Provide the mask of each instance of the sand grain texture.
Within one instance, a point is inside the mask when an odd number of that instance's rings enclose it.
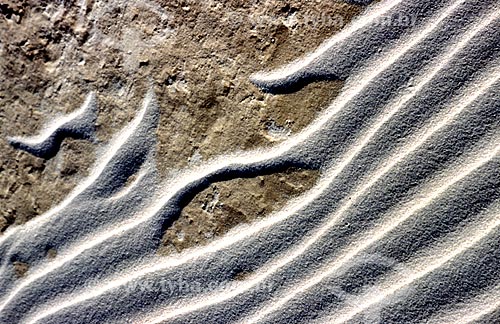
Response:
[[[90,172],[60,204],[23,225],[9,227],[0,238],[0,290],[8,292],[0,298],[0,322],[19,323],[265,323],[454,323],[458,317],[464,323],[498,323],[500,215],[500,76],[500,9],[497,1],[447,0],[424,1],[388,0],[372,3],[360,16],[308,55],[273,70],[253,74],[248,78],[267,96],[306,96],[311,86],[319,83],[335,90],[341,81],[341,91],[305,128],[269,145],[228,152],[184,166],[176,172],[164,174],[157,158],[162,152],[160,136],[154,131],[162,126],[161,96],[154,86],[149,87],[133,119],[103,145]],[[224,187],[250,189],[260,178],[282,188],[280,176],[292,186],[300,173],[315,184],[286,192],[273,209],[256,204],[241,210],[267,210],[267,214],[237,222],[204,242],[172,228],[187,228],[182,219],[193,219],[190,203],[200,204],[204,212],[213,213],[219,206]],[[11,266],[12,261],[29,265],[22,274]],[[410,16],[410,24],[395,23],[394,17]],[[163,255],[158,252],[167,242],[174,247]],[[183,246],[179,242],[190,238],[196,245]],[[236,205],[245,201],[240,196],[229,204]],[[189,13],[190,6],[180,8]]]

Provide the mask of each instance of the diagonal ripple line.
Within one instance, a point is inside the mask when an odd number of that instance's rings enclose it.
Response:
[[[405,206],[397,211],[392,213],[392,217],[387,221],[382,224],[378,230],[374,230],[370,239],[359,242],[358,245],[338,257],[339,260],[330,263],[318,270],[311,279],[289,291],[284,293],[284,297],[279,300],[273,300],[271,305],[263,310],[258,312],[255,316],[244,320],[244,323],[254,323],[262,319],[267,315],[278,310],[294,297],[306,291],[319,283],[347,263],[354,257],[384,237],[393,230],[400,224],[411,217],[416,212],[429,205],[432,201],[440,196],[451,186],[468,176],[473,172],[495,157],[500,153],[500,145],[493,148],[489,148],[481,152],[484,157],[473,163],[466,170],[462,170],[459,174],[451,173],[443,186],[437,188],[430,186],[426,192],[432,193],[429,196],[419,199],[417,204],[413,206]],[[496,142],[500,142],[500,138],[496,137]]]
[[[319,130],[332,118],[348,103],[350,99],[329,107],[322,115],[322,116],[291,139],[282,143],[271,149],[259,149],[253,152],[248,152],[240,154],[240,156],[230,154],[226,157],[217,159],[203,168],[195,168],[183,173],[184,183],[198,180],[206,177],[211,173],[226,167],[237,164],[245,166],[278,158],[307,139],[310,135]],[[145,114],[146,105],[141,113],[115,137],[108,147],[107,151],[101,158],[101,162],[96,165],[90,175],[84,183],[75,188],[65,200],[52,209],[28,222],[21,227],[12,227],[0,236],[0,247],[10,237],[20,231],[28,235],[31,229],[35,230],[36,226],[55,216],[72,202],[77,197],[96,181],[122,145],[126,143],[128,138],[133,135],[135,129],[137,128]],[[152,216],[162,208],[174,194],[171,189],[170,191],[158,198],[159,203],[148,210],[148,215]],[[353,29],[344,30],[334,37],[346,38],[354,31],[364,26],[364,22],[359,22],[360,25]],[[96,236],[110,237],[117,234],[113,229],[108,228]],[[382,8],[372,14],[376,17],[385,14],[388,8]],[[122,227],[126,230],[136,226],[129,226],[131,222],[126,222],[117,227]],[[137,217],[142,219],[135,223],[141,223],[149,218],[138,214]],[[182,186],[182,181],[176,181],[180,190],[188,185]],[[402,1],[400,0],[390,2],[390,7]],[[151,90],[147,98],[154,95]],[[360,92],[365,85],[362,86],[358,88]],[[352,97],[358,92],[354,91]],[[105,235],[112,232],[113,235]]]
[[[143,141],[142,130],[150,124],[149,118],[133,132],[95,181],[59,212],[30,228],[16,227],[7,242],[0,240],[0,251],[3,265],[0,269],[0,287],[2,298],[10,298],[0,313],[0,322],[16,323],[35,318],[44,323],[78,323],[82,321],[91,323],[121,321],[136,322],[130,317],[141,316],[138,321],[163,321],[167,317],[175,322],[203,322],[207,316],[214,322],[229,322],[230,317],[236,321],[250,313],[250,318],[262,315],[265,322],[278,317],[281,321],[295,313],[294,306],[305,296],[312,297],[316,303],[324,297],[309,288],[323,287],[324,282],[344,276],[330,268],[346,270],[362,253],[385,247],[393,235],[404,238],[407,234],[404,229],[423,218],[458,192],[461,196],[483,181],[489,186],[495,184],[499,177],[491,177],[500,160],[500,132],[495,112],[498,105],[498,78],[485,89],[492,76],[500,73],[499,59],[493,63],[491,57],[498,57],[498,47],[477,37],[478,47],[470,46],[457,52],[459,57],[449,61],[443,75],[423,88],[419,88],[437,65],[433,58],[441,55],[450,43],[458,44],[465,33],[464,20],[467,28],[477,26],[476,18],[486,17],[483,10],[492,8],[494,0],[479,2],[468,0],[449,18],[437,24],[435,32],[423,28],[456,0],[438,0],[434,6],[423,0],[414,6],[407,0],[392,13],[403,13],[410,7],[427,17],[415,27],[380,47],[381,52],[372,51],[360,61],[355,59],[366,47],[361,46],[352,54],[352,47],[341,43],[350,49],[339,56],[329,51],[308,67],[319,73],[332,72],[345,58],[358,67],[350,70],[344,93],[322,114],[330,119],[323,121],[317,120],[303,132],[280,145],[267,150],[257,150],[258,154],[245,153],[218,159],[198,168],[189,168],[177,178],[166,181],[164,190],[156,187],[137,196],[139,204],[120,204],[129,198],[127,191],[133,196],[142,188],[127,187],[125,183],[109,181],[111,175],[126,169],[116,166],[123,154],[128,157],[135,144]],[[178,197],[194,188],[199,188],[198,183],[215,183],[218,175],[248,169],[258,172],[269,165],[284,164],[291,161],[313,162],[328,170],[322,173],[319,184],[278,212],[259,222],[236,228],[203,248],[193,248],[178,256],[165,258],[154,255],[156,248],[149,233],[158,234],[160,218],[178,211]],[[344,318],[350,321],[388,304],[408,290],[423,283],[432,283],[435,276],[458,274],[462,270],[455,265],[466,263],[467,267],[475,268],[465,257],[480,247],[481,253],[473,258],[494,257],[495,251],[487,249],[489,243],[494,244],[490,234],[487,240],[474,241],[492,228],[480,227],[479,235],[471,235],[470,224],[478,225],[493,224],[491,217],[480,223],[474,222],[479,215],[474,215],[474,221],[466,225],[464,231],[457,231],[452,234],[472,236],[463,242],[451,243],[449,235],[428,245],[409,256],[409,264],[422,276],[405,275],[398,265],[376,283],[385,290],[380,294],[361,286],[364,299],[359,306],[351,303],[340,309]],[[197,280],[205,279],[203,283],[230,281],[235,284],[227,294],[185,291],[169,296],[163,291],[156,297],[153,292],[137,288],[151,288],[147,281],[152,278],[161,284],[163,279],[176,278],[181,280],[185,277]],[[380,196],[383,210],[377,213],[377,218],[367,227],[357,227],[357,231],[335,231],[348,216],[361,216],[366,198],[376,207],[377,202],[370,199]],[[105,222],[96,222],[97,226],[79,227],[82,222],[71,222],[75,219],[85,220],[86,203],[90,204],[104,202],[89,209],[97,218],[124,208],[123,217],[111,218]],[[405,186],[403,199],[389,206],[391,190],[405,184],[394,179],[400,173],[417,180],[408,192]],[[445,155],[434,148],[441,146],[440,139],[454,137],[472,141],[452,147],[452,160],[437,158]],[[406,123],[400,136],[394,134],[399,131],[398,121],[413,108],[425,115],[416,128]],[[359,46],[380,31],[381,39],[393,35],[387,30],[374,27],[375,32],[351,34],[348,39]],[[11,262],[16,259],[26,261],[31,267],[25,278],[15,280]],[[495,305],[488,301],[489,307],[471,314],[470,320],[484,320],[498,315]],[[335,249],[322,250],[322,244],[339,234],[353,235],[345,240],[352,243],[346,246],[341,241]],[[279,285],[281,274],[290,279],[286,284],[266,293],[261,286],[255,287],[259,280]],[[358,194],[356,205],[347,201],[349,192],[355,187],[363,189],[371,180],[371,176],[377,177],[366,192]],[[424,164],[432,169],[411,169],[406,167],[435,154],[438,165]],[[156,175],[154,164],[148,165],[141,161],[133,164],[146,172],[144,182]],[[51,260],[44,259],[44,247],[53,243],[57,246],[58,256]],[[425,41],[412,47],[405,47],[421,35],[410,38],[416,30],[427,32]],[[354,133],[344,145],[337,145],[336,137],[353,128]],[[447,211],[463,206],[462,216],[470,216],[466,205],[453,203]],[[486,201],[475,200],[473,209],[489,203],[492,196],[485,194]],[[410,149],[420,142],[422,133],[426,138],[421,146],[404,156],[404,149]],[[242,278],[232,278],[233,271],[252,269]],[[489,27],[481,36],[496,39],[495,29]],[[315,152],[323,148],[324,152],[318,153],[318,163],[307,156],[310,150]],[[384,143],[381,134],[398,137],[395,142]],[[399,165],[392,170],[387,166],[394,161],[383,162],[388,157],[393,157]],[[309,213],[317,213],[312,222],[301,228]],[[366,115],[355,108],[369,105],[373,108]],[[294,231],[283,245],[277,239],[287,235],[287,229]],[[340,111],[339,121],[346,122],[337,127],[332,119]],[[395,187],[385,188],[386,179],[393,179]],[[359,232],[366,239],[374,239],[369,246],[358,236]],[[344,182],[356,179],[340,194]],[[65,230],[61,232],[50,228],[57,223]],[[315,278],[309,279],[310,274],[323,278],[314,286]],[[438,41],[440,45],[429,55],[425,55]],[[333,205],[323,199],[338,196]],[[154,193],[154,198],[141,200],[147,193]],[[373,155],[375,159],[366,166],[362,164]],[[414,79],[418,80],[418,91],[414,93]],[[261,260],[258,250],[268,253]],[[334,155],[327,157],[326,153],[339,149]],[[271,309],[275,300],[279,304],[275,311]],[[337,170],[329,168],[332,164],[341,165]],[[266,239],[272,240],[276,245],[266,245]],[[420,117],[412,112],[408,120]],[[422,256],[432,258],[429,262],[422,261]],[[310,261],[314,264],[313,269],[305,267]],[[314,242],[310,238],[323,231]],[[295,296],[286,301],[288,291]],[[402,101],[400,113],[394,110]],[[135,279],[130,286],[119,286]],[[393,279],[398,276],[402,277],[400,284]],[[325,224],[333,224],[330,229],[324,230]],[[304,248],[303,242],[312,242],[310,246]],[[184,263],[183,268],[168,269]],[[441,90],[434,92],[432,88],[437,85]],[[472,291],[467,297],[474,296],[478,291]],[[112,151],[111,145],[106,145],[108,153]],[[491,63],[499,68],[490,70]],[[133,244],[142,238],[143,244]],[[238,296],[233,300],[227,300],[229,296]],[[135,175],[139,176],[141,172],[134,169]],[[403,69],[410,69],[405,77]],[[496,189],[489,187],[494,193],[499,194]],[[81,206],[81,212],[72,214]],[[425,231],[438,229],[424,227]],[[102,229],[114,231],[111,235]],[[311,146],[325,143],[324,147]],[[123,222],[125,216],[133,218]],[[482,263],[487,270],[490,264]],[[359,73],[369,79],[359,78]],[[495,228],[495,238],[500,233]],[[472,273],[465,280],[475,277]],[[462,101],[471,105],[464,107]],[[477,128],[468,127],[469,122]],[[473,112],[478,107],[480,114]],[[454,248],[456,255],[449,253]],[[146,311],[154,312],[151,317]],[[373,131],[373,138],[367,136]],[[490,151],[496,151],[492,158]],[[283,224],[273,225],[283,220]],[[484,53],[477,48],[486,49]],[[436,248],[445,245],[445,249]],[[316,143],[316,136],[321,137]]]
[[[295,139],[285,142],[272,151],[268,150],[258,154],[252,152],[230,158],[228,163],[228,158],[217,160],[211,165],[186,172],[184,176],[180,176],[170,188],[179,188],[175,190],[169,190],[159,199],[160,203],[152,206],[133,221],[129,221],[108,229],[96,235],[83,239],[81,244],[75,244],[78,246],[72,251],[67,253],[64,258],[54,262],[37,274],[33,272],[34,279],[26,278],[32,282],[62,265],[88,249],[99,244],[112,237],[134,228],[154,215],[171,198],[179,191],[186,187],[186,183],[190,183],[205,177],[215,171],[232,164],[238,164],[247,165],[264,161],[280,156],[292,147],[298,145],[319,129],[362,90],[377,76],[388,68],[398,59],[420,41],[425,38],[426,33],[419,32],[415,38],[401,49],[396,47],[389,60],[382,58],[374,71],[369,71],[363,79],[368,79],[350,91],[347,95],[343,96],[340,102],[331,106],[324,116],[320,118],[305,130],[297,135]],[[278,216],[250,228],[249,231],[235,236],[233,240],[216,245],[216,250],[229,246],[257,232],[278,222],[306,205],[327,188],[330,179],[334,178],[351,160],[353,156],[341,164],[341,168],[321,182],[319,188],[305,201],[300,201],[291,207],[289,211],[285,211]],[[174,261],[173,265],[181,264],[205,254],[204,249],[178,262]],[[466,0],[461,0],[451,7],[455,8]],[[163,263],[158,270],[152,267],[151,272],[160,270],[164,267]],[[377,11],[377,15],[385,14],[386,10]],[[431,29],[435,28],[437,24],[432,24]],[[8,303],[3,302],[1,309]],[[394,5],[401,1],[394,1]],[[56,207],[58,211],[63,208]],[[125,137],[121,143],[125,143]],[[123,135],[116,138],[121,139]],[[64,207],[68,204],[63,203]],[[214,251],[210,250],[206,253]]]
[[[348,98],[330,107],[310,125],[289,140],[282,143],[271,149],[261,149],[254,152],[244,153],[240,157],[230,156],[214,161],[211,166],[211,169],[221,168],[230,164],[241,163],[245,165],[262,161],[280,156],[295,146],[297,146],[305,140],[313,133],[317,131],[336,115],[341,108],[366,86],[366,84],[362,84],[353,90]],[[98,178],[111,159],[118,150],[134,132],[145,112],[143,110],[139,116],[120,133],[114,139],[108,147],[110,148],[102,158],[102,162],[97,165],[91,174],[84,183],[76,188],[72,192],[63,202],[44,214],[37,217],[24,224],[22,228],[18,227],[14,227],[10,228],[0,236],[0,247],[5,240],[14,234],[19,230],[27,231],[31,228],[54,216],[66,207],[80,194]],[[393,7],[402,2],[402,0],[387,0],[381,3],[379,9],[372,11],[368,20],[360,20],[349,28],[343,30],[329,41],[332,44],[347,38],[353,33],[387,12]],[[196,168],[189,173],[198,173],[202,176],[210,173]],[[383,66],[389,60],[381,59],[378,66]],[[382,68],[376,74],[372,73],[371,79],[386,69]],[[307,61],[307,57],[316,55],[308,55],[302,60]]]
[[[83,183],[75,188],[63,202],[45,213],[29,221],[21,227],[8,228],[4,234],[0,236],[0,246],[11,236],[20,231],[29,235],[30,230],[35,230],[35,227],[55,216],[66,207],[79,195],[92,185],[101,175],[112,159],[120,149],[134,133],[137,128],[146,114],[150,102],[155,99],[154,91],[150,90],[146,96],[143,104],[143,108],[130,124],[127,125],[111,142],[108,150],[100,159],[100,161]]]
[[[71,304],[75,304],[82,301],[99,295],[110,289],[117,287],[133,279],[149,273],[158,271],[181,264],[210,252],[226,247],[235,243],[242,239],[267,227],[286,217],[306,204],[314,198],[327,187],[329,181],[322,181],[321,189],[314,192],[316,193],[305,201],[301,201],[292,208],[292,212],[286,211],[280,214],[281,217],[275,217],[250,228],[248,232],[241,232],[230,238],[231,240],[220,241],[204,249],[199,250],[192,254],[180,259],[174,259],[172,263],[163,262],[155,265],[146,267],[132,274],[128,273],[117,280],[112,280],[112,283],[94,290],[90,297],[87,295],[83,298],[75,298]],[[390,66],[405,53],[420,41],[438,25],[439,21],[433,23],[430,27],[431,30],[426,29],[425,32],[420,32],[416,33],[417,37],[413,38],[408,44],[404,44],[402,49],[398,48],[388,61],[386,58],[377,65],[378,69],[369,72],[367,78],[370,80],[363,83],[352,92],[349,96],[345,96],[338,107],[342,107],[377,76]],[[107,237],[120,234],[125,231],[134,227],[145,219],[128,223],[128,226],[122,226],[110,231],[106,231]],[[457,1],[446,12],[450,12],[465,1]],[[84,251],[88,249],[88,245],[80,248],[78,254]],[[94,241],[90,243],[93,247],[104,240]],[[323,125],[324,122],[312,128],[314,130]],[[335,170],[334,177],[341,171]],[[68,257],[65,262],[70,261],[72,257]],[[60,308],[61,308],[68,303],[63,303]],[[181,186],[186,180],[182,179]],[[347,165],[350,160],[342,164]],[[144,214],[151,214],[149,211]],[[327,178],[331,179],[331,175]],[[73,257],[77,254],[73,253]],[[303,135],[309,134],[307,132]],[[248,159],[243,160],[248,161]]]
[[[379,231],[369,240],[364,240],[360,245],[346,253],[341,259],[341,261],[335,262],[327,266],[325,272],[314,279],[308,284],[301,287],[293,292],[287,292],[287,297],[280,301],[273,301],[272,310],[276,310],[279,307],[283,306],[285,302],[289,300],[294,296],[313,286],[335,270],[339,268],[349,260],[377,241],[382,238],[417,211],[424,207],[434,199],[444,192],[449,186],[457,182],[487,162],[498,154],[500,147],[495,147],[497,148],[485,150],[484,154],[478,154],[486,157],[477,162],[470,168],[459,175],[452,174],[448,180],[445,186],[427,191],[433,193],[430,198],[425,198],[407,212],[407,206],[394,213],[396,217],[390,219],[381,226]],[[487,81],[486,86],[482,86],[481,90],[468,99],[467,106],[481,95],[487,89],[492,85],[499,80],[500,69],[496,68],[493,72],[494,77]],[[404,213],[404,217],[397,217],[400,213]],[[498,143],[500,139],[497,138],[494,142]],[[245,323],[252,323],[256,321],[252,320]],[[393,161],[399,160],[396,156]],[[444,125],[439,125],[436,127],[440,128]],[[462,106],[460,110],[466,107]],[[457,114],[454,111],[453,115]]]
[[[467,324],[479,321],[485,316],[497,311],[500,309],[500,298],[498,297],[500,294],[500,286],[497,286],[491,294],[487,300],[482,300],[478,307],[473,308],[469,309],[468,315],[461,317],[464,324]],[[490,301],[492,302],[487,302]]]
[[[308,240],[299,244],[300,248],[289,255],[283,260],[276,262],[266,271],[232,293],[221,296],[211,296],[202,299],[207,300],[206,304],[200,303],[196,303],[196,309],[221,302],[237,295],[256,285],[278,269],[292,261],[318,240],[322,236],[335,224],[341,213],[349,208],[356,200],[356,196],[360,196],[365,192],[386,173],[404,158],[419,147],[441,128],[445,126],[461,112],[489,88],[498,78],[494,77],[478,92],[472,96],[469,101],[462,105],[454,103],[450,106],[456,108],[451,111],[447,111],[438,118],[438,123],[431,122],[430,125],[438,125],[426,131],[415,136],[418,139],[416,144],[412,143],[408,149],[401,153],[388,159],[393,162],[384,168],[384,172],[368,177],[372,179],[369,183],[352,196],[352,198],[330,222],[324,226]],[[436,64],[431,71],[424,71],[424,76],[419,84],[415,87],[414,91],[402,100],[398,100],[396,105],[390,111],[367,135],[362,143],[358,147],[360,150],[370,140],[378,129],[412,97],[424,87],[442,68],[446,66],[446,62],[459,52],[473,37],[491,23],[499,15],[495,12],[490,18],[472,28],[469,32],[459,43],[452,46],[453,50],[446,54],[443,58],[438,60],[440,63]],[[157,320],[148,317],[147,323],[157,323],[155,320],[163,321],[161,314]],[[178,309],[172,312],[177,315],[187,312]],[[356,151],[351,158],[352,159],[357,153]]]
[[[483,25],[479,26],[479,27],[474,29],[475,32],[472,32],[471,35],[468,35],[471,37],[476,34],[477,31],[484,27]],[[458,110],[451,114],[450,118],[447,118],[447,121],[451,120],[451,117],[453,117],[461,111],[461,109],[458,109]],[[309,242],[302,244],[299,245],[304,246],[310,245],[309,244]],[[428,133],[426,137],[425,134],[423,138],[426,139],[430,136]],[[249,285],[245,285],[245,290],[249,288],[250,288]],[[213,301],[213,297],[209,298],[206,299]],[[262,280],[264,276],[259,276],[261,280],[258,281],[260,281]],[[461,45],[457,47],[457,51],[458,49],[464,45]],[[255,281],[251,281],[255,284],[258,283]],[[438,72],[436,69],[434,74]],[[437,129],[432,132],[430,133],[434,133]],[[227,298],[224,299],[230,298],[226,296]],[[270,273],[266,273],[267,275]],[[487,23],[483,24],[486,25]]]
[[[298,244],[299,248],[288,255],[283,259],[275,262],[261,274],[253,278],[233,291],[225,293],[221,295],[212,295],[201,298],[195,302],[196,306],[188,306],[182,309],[177,307],[170,309],[168,314],[148,316],[147,323],[159,323],[163,320],[177,316],[208,306],[219,303],[236,296],[255,286],[277,270],[295,259],[303,253],[332,227],[343,213],[365,192],[377,181],[397,164],[423,144],[428,141],[431,136],[445,126],[461,112],[476,100],[497,81],[499,80],[498,73],[500,73],[500,69],[493,70],[494,77],[489,80],[463,104],[454,103],[449,106],[454,107],[451,112],[447,111],[438,118],[439,123],[429,122],[433,127],[428,130],[424,133],[420,133],[414,136],[418,143],[410,143],[409,147],[401,151],[403,152],[387,159],[392,162],[384,167],[382,171],[370,177],[372,180],[357,193],[344,205],[340,209],[335,215],[327,224],[323,226],[306,241]],[[384,225],[387,228],[391,228],[396,220],[392,219]],[[260,317],[257,320],[245,319],[243,323],[252,323],[257,321]],[[273,308],[277,306],[276,301],[273,301]],[[451,178],[455,178],[454,174]]]
[[[155,94],[151,89],[145,97],[142,104],[142,108],[137,114],[130,124],[123,128],[123,129],[112,143],[109,150],[104,155],[105,163],[99,163],[95,174],[91,174],[89,181],[84,182],[84,185],[78,187],[75,193],[68,198],[59,205],[46,214],[40,216],[40,219],[36,218],[33,220],[36,222],[29,222],[25,225],[37,225],[37,220],[45,220],[69,205],[73,199],[95,183],[96,180],[104,170],[122,146],[126,143],[127,139],[133,136],[135,131],[140,125],[147,114],[152,108],[155,103]],[[19,291],[37,279],[64,264],[67,259],[67,256],[62,248],[61,255],[47,264],[42,264],[39,268],[35,267],[30,270],[31,274],[19,282],[18,286],[12,290],[9,294],[4,294],[5,299],[0,302],[0,312]],[[76,246],[84,246],[86,242],[91,241],[93,237],[91,233],[90,236],[86,237],[82,240],[76,242]],[[29,236],[31,232],[30,226],[25,229],[20,227],[20,233]],[[5,269],[6,262],[2,265]]]
[[[67,198],[61,203],[47,212],[31,220],[23,225],[22,230],[26,231],[31,228],[54,216],[72,202],[74,198],[80,194],[98,178],[111,159],[118,150],[127,140],[133,133],[134,130],[138,125],[141,119],[144,114],[144,110],[136,117],[132,123],[128,125],[121,133],[117,135],[109,146],[111,149],[101,158],[102,162],[95,167],[92,173],[83,184],[74,189]],[[391,9],[403,0],[387,0],[381,3],[377,10],[373,10],[366,19],[360,20],[347,29],[334,36],[325,46],[325,48],[305,57],[302,61],[305,62],[312,61],[319,56],[335,43],[347,38],[356,31],[364,27]],[[6,230],[0,237],[0,247],[5,240],[21,229],[20,227],[13,227]],[[297,136],[298,142],[307,137],[307,129],[313,128],[312,125],[305,129]],[[278,145],[277,149],[281,154],[289,148],[285,145]],[[321,126],[324,122],[319,121],[318,126]],[[253,154],[248,154],[247,158],[255,155]],[[333,111],[330,115],[333,115],[337,112]],[[319,127],[315,127],[317,130]]]
[[[371,294],[359,298],[363,303],[354,310],[345,314],[335,314],[335,320],[331,323],[343,323],[351,319],[358,314],[372,306],[384,301],[387,297],[408,286],[419,279],[430,273],[435,271],[470,249],[484,239],[491,233],[500,226],[500,212],[497,207],[495,212],[490,212],[484,223],[480,224],[462,234],[461,243],[449,253],[442,253],[450,250],[448,249],[435,249],[432,254],[426,256],[407,269],[403,275],[397,273],[391,278],[386,279],[388,287],[383,290],[377,291],[376,294]],[[500,146],[497,146],[493,153],[487,158],[491,158],[495,155],[497,156],[500,151]],[[452,243],[449,248],[457,246]]]
[[[474,224],[467,226],[462,230],[448,234],[444,239],[436,243],[435,245],[420,252],[421,256],[409,261],[400,269],[392,272],[391,277],[384,277],[381,282],[376,286],[369,288],[365,294],[352,297],[350,301],[347,301],[344,313],[335,312],[323,317],[322,321],[330,323],[341,323],[347,321],[364,310],[382,302],[388,297],[419,279],[450,263],[454,259],[460,256],[479,243],[500,226],[500,202],[498,199],[493,205],[478,214],[479,221]],[[457,315],[446,313],[438,315],[449,317]],[[498,286],[487,294],[488,296],[500,287]],[[360,305],[355,311],[351,311],[354,305]],[[479,313],[483,313],[487,307],[482,307]],[[445,323],[454,323],[458,321],[445,321]]]
[[[426,323],[431,324],[464,323],[462,324],[476,323],[486,316],[492,314],[500,309],[500,285],[496,285],[495,287],[473,298],[467,300],[462,304],[458,305],[454,305],[455,307],[451,309],[447,309],[430,318]]]
[[[112,201],[121,199],[131,192],[133,188],[137,186],[145,175],[147,174],[147,170],[143,169],[142,169],[140,170],[139,170],[137,175],[135,179],[127,186],[108,199]]]
[[[334,45],[348,38],[357,31],[369,25],[379,17],[385,14],[403,1],[400,0],[389,0],[383,1],[378,5],[379,6],[374,8],[366,15],[362,19],[358,19],[351,24],[347,29],[331,38],[323,44],[315,51],[309,55],[274,71],[254,74],[251,78],[260,81],[274,81],[279,79],[283,79],[307,67],[330,49]]]

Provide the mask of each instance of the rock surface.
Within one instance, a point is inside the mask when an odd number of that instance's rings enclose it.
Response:
[[[100,147],[85,140],[65,139],[57,156],[48,161],[14,149],[6,141],[7,136],[33,136],[54,116],[68,113],[78,108],[89,91],[96,91],[99,108],[97,127],[97,143],[106,142],[127,122],[133,118],[147,89],[152,85],[156,91],[161,111],[161,119],[158,134],[158,166],[163,176],[229,151],[245,150],[269,145],[299,131],[312,121],[319,109],[324,108],[337,94],[342,85],[341,81],[315,83],[291,95],[265,95],[248,81],[252,73],[271,68],[292,60],[311,50],[350,21],[364,7],[339,1],[246,1],[232,0],[210,1],[96,1],[92,0],[68,1],[58,4],[47,1],[24,0],[20,1],[7,0],[0,5],[0,152],[0,232],[15,223],[20,224],[46,211],[64,198],[87,173]],[[260,179],[245,179],[214,185],[202,193],[187,207],[178,222],[165,236],[165,251],[183,249],[188,242],[199,243],[241,221],[249,221],[282,205],[289,198],[311,187],[317,177],[317,172],[304,170]],[[222,196],[223,204],[211,206],[201,203],[216,192]],[[186,239],[179,240],[180,231],[189,227]]]
[[[160,250],[164,254],[178,252],[195,245],[203,245],[215,237],[222,235],[235,226],[242,223],[249,223],[254,220],[261,218],[280,208],[293,197],[311,188],[320,173],[309,170],[292,170],[285,172],[249,179],[238,179],[226,182],[214,184],[209,188],[199,193],[188,206],[184,208],[179,218],[166,232],[163,238],[163,246]]]

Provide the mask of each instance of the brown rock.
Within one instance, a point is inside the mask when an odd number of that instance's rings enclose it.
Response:
[[[338,1],[243,1],[235,0],[201,1],[172,0],[142,1],[105,0],[51,2],[30,0],[16,1],[6,0],[0,6],[0,151],[0,232],[13,223],[22,223],[47,210],[62,200],[87,173],[94,160],[96,146],[85,141],[66,139],[57,157],[45,161],[9,147],[5,136],[35,135],[54,115],[65,114],[78,108],[89,91],[96,90],[99,104],[97,128],[99,142],[106,142],[135,115],[148,88],[152,84],[156,91],[161,111],[161,120],[158,132],[158,166],[162,175],[227,152],[271,145],[302,129],[335,97],[343,83],[337,82],[311,84],[295,94],[274,96],[262,93],[249,82],[249,76],[254,72],[279,66],[310,51],[352,19],[363,8]],[[185,238],[203,243],[208,235],[219,235],[240,222],[247,222],[270,212],[272,204],[299,193],[289,188],[300,184],[290,174],[285,183],[279,181],[277,175],[264,178],[265,186],[257,187],[258,179],[215,184],[208,190],[219,190],[226,205],[214,207],[212,223],[205,225],[198,217],[192,222],[202,236],[186,233]],[[199,198],[207,201],[207,210],[195,210],[188,206],[181,219],[208,212],[210,191],[204,191]],[[310,174],[305,180],[304,189],[314,182],[315,176]],[[244,191],[240,191],[241,181],[247,183]],[[258,204],[247,204],[248,197]],[[271,192],[280,193],[281,197],[273,197]],[[168,232],[166,241],[174,237]]]

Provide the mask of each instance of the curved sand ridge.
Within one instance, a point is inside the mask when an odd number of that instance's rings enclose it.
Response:
[[[306,58],[275,72],[253,76],[254,82],[268,92],[286,92],[312,81],[333,78],[346,78],[346,88],[309,128],[272,149],[229,155],[183,172],[158,184],[153,160],[158,112],[153,92],[149,92],[137,117],[112,142],[87,179],[56,208],[22,226],[9,229],[0,239],[0,290],[0,321],[7,323],[100,323],[105,322],[162,323],[219,323],[382,322],[403,322],[444,321],[462,313],[471,321],[498,314],[498,295],[500,199],[500,94],[499,8],[496,1],[384,1],[368,9],[365,15]],[[292,166],[324,169],[319,184],[280,211],[256,223],[236,228],[207,246],[194,248],[175,256],[161,257],[155,255],[166,222],[178,215],[184,202],[212,182],[276,171]],[[415,13],[415,25],[410,28],[384,25],[379,21],[382,16]],[[15,280],[11,262],[19,260],[32,266],[24,278]],[[481,308],[472,309],[464,305],[464,300],[485,301]],[[45,255],[48,248],[57,248],[57,257],[48,261]],[[127,185],[127,178],[137,173],[136,181]]]
[[[90,140],[94,139],[95,125],[97,114],[97,106],[95,93],[91,92],[87,97],[81,108],[66,116],[59,118],[50,125],[46,127],[45,131],[37,136],[28,138],[14,137],[8,138],[9,143],[15,148],[26,151],[38,157],[50,158],[56,155],[63,139],[67,137],[81,138]]]

